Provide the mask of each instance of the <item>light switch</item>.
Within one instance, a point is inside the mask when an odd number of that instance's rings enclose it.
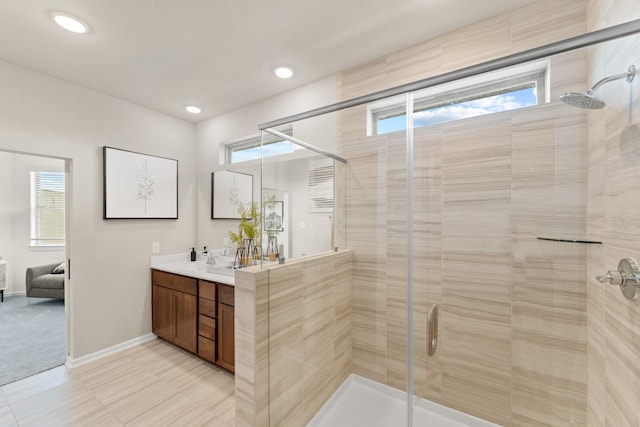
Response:
[[[152,253],[159,253],[160,251],[160,246],[159,242],[153,242],[152,245],[152,250],[151,248]]]
[[[300,229],[305,229],[306,227],[306,222],[304,221],[300,221],[300,225],[299,223]]]

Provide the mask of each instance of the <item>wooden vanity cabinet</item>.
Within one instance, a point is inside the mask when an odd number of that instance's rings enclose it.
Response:
[[[234,286],[202,280],[152,269],[152,331],[158,336],[232,372],[235,372]]]
[[[216,364],[235,373],[235,339],[234,316],[234,287],[228,285],[218,284],[218,292],[217,315],[218,322],[217,326],[217,353]]]
[[[197,315],[198,311],[197,296],[197,280],[192,278],[168,273],[152,269],[152,331],[160,337],[184,349],[195,353],[197,349]]]
[[[216,283],[199,280],[199,314],[198,319],[199,323],[198,328],[198,355],[203,358],[211,362],[215,363],[216,359],[216,350],[215,346],[216,336]]]

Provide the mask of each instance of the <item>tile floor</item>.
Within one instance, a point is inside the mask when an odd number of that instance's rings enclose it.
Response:
[[[155,340],[70,370],[62,366],[16,382],[0,387],[0,427],[18,426],[155,426],[233,426],[235,415],[235,394],[234,376],[161,340]]]

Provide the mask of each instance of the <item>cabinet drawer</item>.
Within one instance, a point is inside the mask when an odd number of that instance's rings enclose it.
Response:
[[[216,352],[215,349],[215,341],[206,338],[199,335],[198,340],[198,355],[203,358],[211,362],[215,362],[215,356]]]
[[[208,281],[199,280],[199,294],[200,298],[204,298],[210,300],[215,301],[216,288],[216,284]]]
[[[199,317],[199,336],[214,340],[216,336],[216,320],[212,318],[205,316],[201,314]]]
[[[197,295],[197,281],[196,279],[156,270],[152,270],[152,284],[164,287],[193,295]]]
[[[234,306],[234,287],[226,285],[218,284],[218,300],[219,302],[230,306]]]
[[[199,314],[214,318],[215,316],[216,318],[216,305],[215,301],[210,300],[201,298],[199,300]]]

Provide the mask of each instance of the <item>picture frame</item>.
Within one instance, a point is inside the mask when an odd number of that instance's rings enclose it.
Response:
[[[103,219],[178,219],[178,160],[104,146],[103,151]]]
[[[273,202],[265,202],[263,205],[264,231],[271,231],[280,232],[284,231],[284,201],[275,201]]]
[[[253,203],[253,175],[232,171],[216,171],[211,174],[211,198],[212,202],[211,211],[211,219],[241,219],[241,215],[238,211],[240,204],[247,208]]]

